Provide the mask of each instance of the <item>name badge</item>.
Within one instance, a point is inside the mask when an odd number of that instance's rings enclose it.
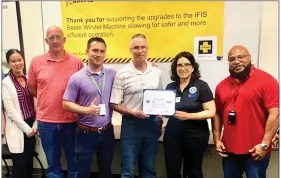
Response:
[[[176,97],[176,103],[179,103],[181,99],[181,97]]]
[[[100,112],[99,115],[102,116],[106,115],[106,109],[105,104],[99,104],[100,108]]]

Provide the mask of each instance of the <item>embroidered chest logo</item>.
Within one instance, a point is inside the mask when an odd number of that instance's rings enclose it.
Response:
[[[197,94],[196,96],[197,88],[194,86],[189,88],[189,93],[191,93],[187,96],[190,98],[196,98]]]

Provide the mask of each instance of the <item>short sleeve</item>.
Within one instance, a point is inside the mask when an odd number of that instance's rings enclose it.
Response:
[[[172,89],[172,84],[174,83],[170,83],[166,86],[166,90],[168,90]]]
[[[35,61],[33,60],[35,59],[31,60],[31,62],[29,66],[28,75],[26,76],[28,76],[27,80],[28,84],[34,88],[35,89],[37,88],[36,75],[35,65],[34,63]]]
[[[114,79],[113,85],[111,93],[110,103],[117,104],[121,104],[123,100],[124,90],[124,80],[121,76],[120,73],[117,73]]]
[[[222,106],[219,93],[219,88],[218,85],[215,91],[215,102],[217,115],[218,113],[221,117],[222,115],[222,107],[221,109]]]
[[[213,100],[213,94],[210,88],[206,82],[203,82],[202,85],[202,87],[200,95],[200,99],[202,103],[205,103],[210,101]]]
[[[71,102],[76,102],[76,101],[78,94],[79,90],[78,92],[78,85],[79,85],[76,80],[75,80],[73,76],[69,79],[64,95],[63,96],[63,100]]]
[[[272,108],[279,107],[279,85],[275,78],[274,79],[271,75],[270,78],[267,80],[266,85],[263,86],[263,92],[262,97],[265,108],[268,110]]]
[[[84,69],[84,63],[80,60],[78,58],[79,63],[78,61],[78,71],[82,69],[83,67]]]
[[[160,73],[159,80],[158,90],[159,89],[163,89],[162,78],[162,73]]]

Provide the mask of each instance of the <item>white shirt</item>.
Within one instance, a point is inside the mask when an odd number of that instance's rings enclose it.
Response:
[[[143,72],[139,71],[131,61],[130,63],[126,65],[118,71],[115,77],[112,90],[110,102],[116,104],[120,104],[125,106],[133,110],[143,110],[143,89],[162,89],[162,73],[160,69],[151,65],[151,64],[147,62],[147,69]]]
[[[31,128],[37,129],[37,123],[36,119],[35,121],[32,128],[25,122],[22,116],[19,102],[16,89],[9,75],[2,81],[2,101],[3,101],[6,124],[5,128],[6,136],[8,147],[11,153],[22,153],[24,150],[24,138],[23,133],[27,134],[27,135],[31,133],[33,129]]]

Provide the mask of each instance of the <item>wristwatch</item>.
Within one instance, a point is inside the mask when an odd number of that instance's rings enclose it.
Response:
[[[270,146],[264,143],[262,143],[260,144],[263,150],[266,151],[268,150],[269,147]]]

